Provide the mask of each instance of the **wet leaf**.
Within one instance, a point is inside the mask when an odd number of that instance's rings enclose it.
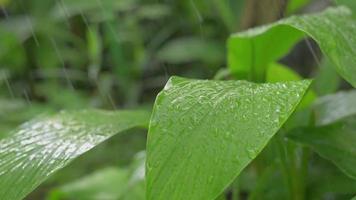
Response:
[[[236,177],[247,164],[257,156],[294,110],[308,88],[310,81],[302,81],[268,84],[257,84],[244,81],[220,81],[194,80],[174,77],[169,80],[164,90],[157,97],[150,124],[147,148],[147,161],[146,166],[147,182],[147,199],[152,200],[168,199],[172,200],[179,199],[202,199],[207,200],[216,198]]]
[[[302,128],[296,129],[287,135],[291,138],[297,141],[308,145],[312,147],[320,156],[333,162],[337,166],[346,174],[351,178],[356,179],[356,136],[356,117],[350,117],[339,122],[319,127],[312,127]]]
[[[42,117],[26,123],[21,126],[14,134],[0,141],[0,199],[5,200],[15,200],[23,198],[51,175],[68,164],[74,159],[93,148],[105,140],[117,133],[138,126],[143,127],[147,125],[148,117],[148,113],[141,111],[121,111],[113,112],[94,110],[63,112],[50,117]]]
[[[350,10],[345,7],[339,7],[337,8],[331,8],[321,13],[312,15],[294,16],[288,18],[266,26],[259,27],[235,34],[231,36],[228,42],[228,47],[229,51],[228,55],[229,67],[232,73],[238,78],[251,80],[255,80],[260,82],[264,81],[266,68],[268,64],[279,59],[290,51],[290,50],[297,42],[306,37],[310,37],[316,41],[325,55],[329,58],[338,73],[356,88],[356,56],[356,39],[355,35],[356,27],[356,22],[352,19]]]
[[[266,81],[270,83],[273,83],[285,81],[295,81],[302,80],[302,77],[291,69],[286,66],[283,65],[278,63],[270,63],[268,67],[266,74]],[[316,98],[316,94],[313,90],[309,90],[304,97],[301,102],[299,106],[299,110],[305,108],[311,104]]]
[[[356,90],[349,91],[339,92],[335,94],[325,96],[317,100],[314,105],[313,108],[315,115],[315,121],[316,125],[326,125],[350,116],[356,115]]]

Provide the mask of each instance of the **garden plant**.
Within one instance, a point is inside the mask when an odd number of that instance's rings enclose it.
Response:
[[[51,185],[50,181],[63,170],[70,169],[77,159],[85,159],[85,154],[94,152],[113,137],[120,138],[137,129],[147,133],[146,149],[135,156],[127,168],[102,168],[68,183],[46,189],[48,200],[73,199],[88,199],[107,200],[114,199],[137,200],[143,199],[152,200],[279,199],[356,199],[356,90],[336,91],[339,76],[351,87],[356,87],[356,22],[351,9],[345,6],[335,6],[318,13],[304,14],[294,14],[274,22],[232,34],[226,41],[227,67],[221,70],[211,79],[200,79],[172,76],[158,94],[151,110],[138,106],[128,109],[105,110],[99,109],[64,110],[36,116],[11,131],[0,140],[0,200],[16,200],[25,198],[43,184]],[[307,80],[280,61],[299,43],[304,41],[319,47],[323,57],[318,74]],[[94,66],[92,73],[95,78],[96,72]],[[129,100],[132,94],[125,94]],[[126,82],[133,88],[132,82]],[[95,58],[92,64],[97,65]],[[313,57],[315,52],[309,52]]]

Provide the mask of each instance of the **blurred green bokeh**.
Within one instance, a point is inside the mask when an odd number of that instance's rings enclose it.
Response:
[[[354,0],[337,0],[333,1],[313,0],[290,0],[288,5],[281,4],[268,4],[269,0],[263,0],[264,4],[256,10],[250,7],[251,2],[259,2],[254,0],[74,0],[0,0],[0,138],[7,136],[20,124],[38,115],[44,115],[64,109],[73,110],[92,107],[112,110],[132,108],[151,109],[156,96],[171,75],[208,79],[214,78],[221,79],[228,78],[230,74],[226,70],[226,41],[230,34],[243,29],[267,23],[292,14],[314,11],[314,7],[325,7],[334,4],[345,4],[356,10]],[[72,195],[87,195],[88,190],[95,196],[96,181],[106,181],[105,177],[119,177],[108,183],[119,185],[134,178],[135,172],[142,164],[144,153],[137,153],[145,149],[146,139],[145,130],[135,130],[122,137],[115,137],[77,160],[30,195],[27,199],[75,199]],[[321,96],[334,92],[340,87],[348,87],[340,79],[326,58],[320,63],[310,56],[309,47],[302,43],[293,50],[282,62],[304,76],[317,74],[314,89],[316,94]],[[256,174],[249,168],[241,176],[241,190],[251,192],[256,184],[260,191],[271,189],[258,185]],[[133,187],[125,189],[128,194],[115,193],[115,198],[128,200],[143,199],[144,183],[141,179]],[[280,174],[276,173],[276,166],[272,165],[261,174],[264,182],[273,182],[274,177],[281,179]],[[345,185],[354,190],[356,185],[335,175]],[[277,193],[273,188],[268,195],[273,199]],[[302,10],[310,3],[315,3],[313,7]],[[332,186],[325,184],[322,192]],[[107,187],[109,193],[116,190]],[[273,0],[273,2],[288,2],[281,0]],[[317,70],[314,66],[321,64]],[[307,52],[307,56],[299,52]],[[322,54],[316,50],[316,54]]]

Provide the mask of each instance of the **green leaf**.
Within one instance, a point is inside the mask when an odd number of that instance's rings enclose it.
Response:
[[[356,88],[356,56],[356,39],[355,35],[356,27],[356,22],[352,19],[350,10],[345,7],[339,7],[337,8],[331,8],[321,13],[313,15],[293,16],[269,25],[260,27],[236,34],[231,36],[228,42],[228,47],[229,51],[228,55],[229,67],[232,73],[238,78],[260,81],[264,81],[266,67],[270,63],[279,59],[290,51],[291,47],[303,38],[308,36],[314,39],[318,44],[323,52],[330,60],[334,65],[338,73]]]
[[[297,73],[290,69],[288,67],[281,64],[275,63],[270,63],[268,67],[266,74],[266,81],[270,83],[273,83],[285,81],[297,81],[303,79]],[[306,94],[302,100],[302,101],[299,106],[300,109],[305,108],[311,104],[316,98],[316,95],[313,90],[309,90]]]
[[[131,8],[135,5],[135,0],[127,0],[123,1],[109,0],[102,1],[92,0],[74,0],[76,1],[68,0],[61,0],[55,5],[52,11],[52,16],[56,19],[64,20],[76,15],[82,14],[103,12],[107,12],[121,10],[125,10]]]
[[[168,43],[160,49],[157,53],[157,58],[163,61],[170,63],[177,64],[196,61],[200,61],[208,63],[218,63],[224,59],[224,48],[217,43],[213,41],[208,41],[198,38],[181,38],[172,41]]]
[[[287,14],[291,14],[297,11],[305,6],[309,3],[310,3],[310,0],[289,0],[287,5],[286,12]]]
[[[311,168],[309,168],[308,177],[306,181],[309,188],[312,188],[313,192],[310,192],[307,199],[325,199],[325,194],[331,197],[334,196],[333,200],[334,199],[341,199],[339,198],[335,198],[339,195],[354,194],[356,190],[356,182],[354,179],[350,178],[344,174],[334,165],[329,162],[318,157],[314,157],[314,158],[311,162],[313,163]]]
[[[111,167],[109,168],[101,169],[87,176],[73,182],[65,185],[59,188],[52,193],[50,200],[70,199],[95,200],[103,200],[101,199],[110,200],[116,200],[121,196],[125,189],[126,185],[128,181],[128,171],[125,169]]]
[[[145,159],[145,152],[141,152],[136,155],[133,163],[129,167],[125,168],[110,167],[98,170],[84,177],[59,187],[52,191],[48,199],[51,200],[72,199],[95,200],[126,200],[135,200],[144,199],[145,195],[144,179]]]
[[[324,95],[336,92],[339,87],[341,79],[341,78],[337,73],[333,67],[333,65],[330,61],[329,59],[324,58],[321,63],[319,67],[319,70],[313,82],[313,89],[315,90],[318,95]]]
[[[354,12],[356,11],[356,2],[351,0],[333,0],[336,5],[342,5],[346,6],[352,10]],[[354,18],[355,17],[355,13],[352,14],[354,14]]]
[[[302,81],[268,84],[257,84],[244,81],[219,81],[195,80],[173,77],[169,81],[162,92],[157,97],[150,123],[147,147],[147,161],[146,166],[147,182],[147,200],[153,200],[168,199],[172,200],[179,199],[215,199],[230,184],[246,165],[258,155],[298,105],[311,81]]]
[[[299,142],[306,144],[310,146],[321,156],[326,159],[330,160],[346,174],[351,178],[356,179],[356,136],[356,117],[350,117],[339,122],[319,127],[312,127],[302,128],[296,129],[287,135],[291,138]]]
[[[121,111],[113,112],[94,110],[88,110],[84,111],[62,112],[56,115],[49,117],[42,117],[26,123],[19,127],[17,132],[6,138],[0,140],[0,199],[5,200],[15,200],[23,198],[51,175],[68,164],[77,157],[88,151],[115,134],[134,127],[147,125],[148,117],[148,113],[141,111]]]
[[[341,92],[323,97],[317,100],[313,106],[313,108],[315,115],[315,121],[316,125],[324,125],[332,123],[354,115],[356,115],[356,90],[353,90],[345,92]]]

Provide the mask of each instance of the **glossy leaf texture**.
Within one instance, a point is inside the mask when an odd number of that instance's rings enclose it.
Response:
[[[271,63],[270,65],[269,63],[266,73],[266,82],[271,83],[273,83],[285,81],[297,81],[302,80],[302,77],[291,69],[284,65],[277,63]],[[298,109],[302,109],[307,107],[315,100],[317,96],[313,90],[309,90],[304,97],[301,102]]]
[[[263,83],[267,65],[279,59],[290,51],[290,50],[297,42],[306,37],[310,37],[316,41],[325,55],[329,58],[338,73],[356,88],[356,66],[356,38],[355,34],[356,28],[356,22],[352,19],[351,12],[347,7],[338,7],[336,8],[330,8],[323,12],[318,14],[295,16],[287,18],[266,26],[259,27],[235,34],[231,36],[228,42],[228,57],[229,67],[232,73],[238,78],[258,81]]]
[[[330,160],[337,166],[346,174],[351,178],[356,179],[356,136],[356,117],[354,116],[335,123],[319,127],[314,127],[300,128],[296,129],[287,135],[291,138],[299,142],[306,144],[310,146],[320,155],[326,159]]]
[[[149,114],[143,111],[118,111],[114,112],[94,110],[86,110],[84,111],[75,111],[67,112],[63,111],[56,115],[48,117],[41,117],[26,123],[19,127],[16,133],[12,134],[8,137],[0,140],[0,199],[5,200],[15,200],[23,198],[51,175],[68,164],[73,160],[115,134],[134,127],[146,127],[148,123]]]
[[[194,80],[175,77],[171,77],[164,89],[157,97],[150,123],[147,147],[147,161],[146,165],[147,183],[146,196],[148,200],[159,200],[168,199],[172,200],[185,199],[195,200],[199,199],[208,200],[217,198],[249,162],[256,157],[291,114],[299,103],[310,84],[309,80],[280,83],[257,84],[244,81],[222,81]]]
[[[325,96],[321,98],[313,105],[313,109],[315,114],[315,121],[316,125],[326,125],[350,116],[356,115],[356,90],[347,91],[339,92],[335,94]]]

